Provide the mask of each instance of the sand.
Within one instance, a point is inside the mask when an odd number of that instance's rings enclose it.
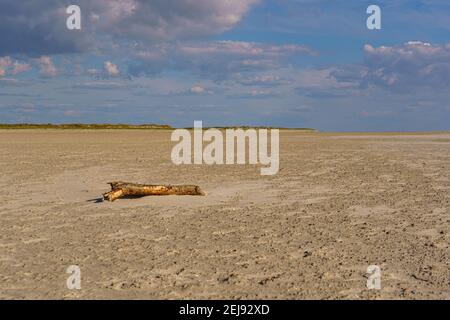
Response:
[[[1,130],[0,135],[0,299],[110,299],[266,299],[450,299],[450,134],[326,134],[282,131],[280,141],[280,172],[274,176],[261,176],[258,165],[209,166],[205,165],[175,166],[170,159],[170,131],[146,130]],[[145,183],[198,184],[209,194],[205,197],[174,196],[121,199],[111,203],[101,201],[100,195],[110,189],[106,182],[120,180]],[[379,265],[382,273],[381,290],[369,290],[366,286],[368,265]],[[66,286],[68,265],[79,265],[81,272],[81,290],[69,290]]]

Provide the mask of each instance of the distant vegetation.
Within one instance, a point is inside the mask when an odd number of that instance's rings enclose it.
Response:
[[[138,125],[128,124],[40,124],[23,123],[19,124],[0,124],[0,129],[175,129],[169,125],[153,124],[142,124]],[[251,128],[254,129],[270,129],[293,130],[316,131],[315,129],[307,128],[284,128],[276,127],[254,126],[230,126],[228,127],[203,127],[204,131],[210,128],[225,129],[242,129],[246,130]],[[184,129],[193,129],[191,126]]]
[[[131,125],[129,124],[32,124],[25,123],[21,124],[0,124],[0,129],[172,129],[172,127],[168,125],[152,124]]]
[[[271,129],[290,130],[296,130],[311,131],[315,132],[317,131],[316,129],[308,128],[288,128],[280,127],[260,126],[226,126],[224,127],[218,126],[214,127],[202,127],[203,130],[212,129],[212,128],[219,129],[241,129],[245,130],[250,129]],[[184,128],[190,130],[195,128],[192,127]]]

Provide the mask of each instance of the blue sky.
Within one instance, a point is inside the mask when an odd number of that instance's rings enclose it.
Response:
[[[0,123],[32,122],[37,123],[161,123],[177,126],[192,126],[194,120],[202,120],[205,126],[242,125],[266,125],[288,127],[311,127],[326,131],[383,131],[450,130],[450,2],[442,0],[397,0],[383,1],[345,0],[174,0],[158,1],[146,0],[12,1],[0,0]],[[71,3],[81,7],[82,30],[66,29],[66,8]],[[367,7],[372,4],[380,6],[382,15],[382,30],[367,30]]]

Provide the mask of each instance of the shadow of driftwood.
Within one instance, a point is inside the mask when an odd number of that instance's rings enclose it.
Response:
[[[95,198],[87,200],[86,202],[96,203],[100,203],[106,201],[101,197],[97,198]],[[137,196],[127,195],[129,196],[124,196],[119,199],[136,199],[146,197],[148,196]]]
[[[96,198],[87,200],[86,202],[90,202],[97,203],[103,202],[103,198],[99,197],[101,198]]]
[[[122,199],[134,199],[146,197],[147,197],[152,195],[136,195],[138,196],[126,195],[128,196],[123,196],[119,198]]]

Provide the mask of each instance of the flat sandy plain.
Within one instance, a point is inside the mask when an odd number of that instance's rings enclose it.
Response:
[[[210,166],[206,165],[176,166],[170,160],[170,131],[146,130],[1,130],[0,135],[0,298],[24,299],[118,298],[171,299],[187,298],[252,299],[380,299],[450,299],[450,133],[416,134],[331,134],[282,131],[280,142],[280,171],[276,176],[262,177],[257,165]],[[101,194],[109,190],[107,181],[120,180],[145,183],[198,184],[208,193],[207,197],[172,196],[123,199],[110,203],[100,201]],[[372,264],[379,265],[382,272],[382,290],[368,290],[366,268]],[[81,290],[68,290],[66,269],[70,264],[81,267]]]

